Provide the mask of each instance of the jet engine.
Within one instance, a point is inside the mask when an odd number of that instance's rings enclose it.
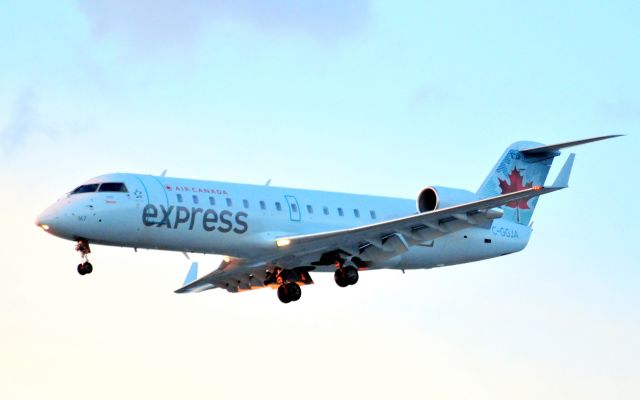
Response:
[[[425,212],[437,209],[445,208],[460,204],[471,202],[479,200],[479,198],[476,194],[466,190],[436,186],[431,186],[423,189],[419,194],[417,200],[417,208],[419,212]]]

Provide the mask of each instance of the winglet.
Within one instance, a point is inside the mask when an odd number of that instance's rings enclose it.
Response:
[[[562,168],[554,182],[552,187],[563,188],[568,187],[569,178],[571,173],[572,168],[575,157],[575,153],[571,153]]]
[[[185,286],[191,283],[197,279],[198,271],[198,264],[197,262],[193,262],[186,277],[184,281],[183,286]]]

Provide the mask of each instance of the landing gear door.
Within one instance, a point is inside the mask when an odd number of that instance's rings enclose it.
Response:
[[[289,210],[290,216],[290,220],[295,222],[299,222],[301,219],[301,213],[299,204],[297,200],[294,196],[286,195],[285,194],[285,198],[287,202]]]

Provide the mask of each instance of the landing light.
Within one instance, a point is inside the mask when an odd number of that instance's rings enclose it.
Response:
[[[43,230],[47,231],[51,228],[48,225],[44,224],[42,224],[41,227]]]
[[[278,239],[276,243],[278,247],[283,247],[287,246],[292,242],[288,239],[280,239],[279,241]]]
[[[538,191],[542,189],[542,187],[540,186],[535,186],[534,185],[533,190]]]

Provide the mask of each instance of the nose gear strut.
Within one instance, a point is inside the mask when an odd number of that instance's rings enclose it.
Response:
[[[88,254],[91,252],[88,241],[83,239],[79,239],[75,247],[76,251],[80,252],[82,261],[77,267],[77,270],[80,275],[90,274],[93,270],[93,266],[88,259]]]

